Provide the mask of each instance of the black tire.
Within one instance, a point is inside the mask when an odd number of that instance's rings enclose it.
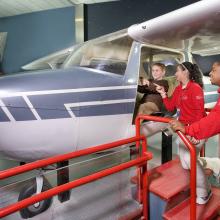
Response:
[[[49,208],[52,203],[52,198],[50,198],[39,202],[39,207],[36,207],[33,205],[27,207],[19,211],[22,218],[27,219],[27,218],[31,218],[45,211]],[[36,181],[34,181],[24,187],[21,191],[19,195],[18,200],[19,201],[23,200],[32,196],[36,193]],[[52,188],[50,184],[44,179],[44,181],[42,191],[46,191],[51,188]]]

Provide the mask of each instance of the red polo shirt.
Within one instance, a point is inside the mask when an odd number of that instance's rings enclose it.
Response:
[[[204,108],[204,94],[202,88],[196,83],[192,81],[189,81],[186,87],[182,89],[182,85],[177,86],[173,93],[172,97],[170,98],[164,98],[163,101],[167,110],[172,111],[175,109],[179,109],[179,121],[180,121],[185,124],[191,124],[197,121],[198,121],[206,115]]]
[[[212,110],[207,116],[203,118],[199,121],[192,124],[193,125],[187,126],[185,128],[185,133],[198,139],[201,139],[208,138],[219,133],[220,133],[220,98],[219,98],[215,106]],[[220,89],[218,91],[220,94]]]

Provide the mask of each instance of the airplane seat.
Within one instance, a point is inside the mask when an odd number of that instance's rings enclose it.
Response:
[[[176,77],[174,76],[170,76],[163,78],[168,81],[168,84],[169,88],[167,93],[168,97],[171,97],[174,91],[174,90],[178,84],[177,80],[176,82]]]
[[[174,65],[167,65],[166,68],[166,76],[174,76],[176,72],[176,66]]]
[[[174,90],[177,85],[176,78],[175,79],[176,66],[174,65],[167,65],[166,68],[166,75],[165,80],[169,81],[168,82],[169,88],[167,95],[168,93],[168,97],[170,97],[172,94]]]
[[[172,76],[165,77],[164,79],[168,81],[169,88],[167,93],[168,97],[171,97],[174,91],[174,90],[178,84],[177,80],[176,82],[176,78],[173,74]],[[160,112],[155,112],[150,115],[155,116],[166,117],[170,117],[173,116],[176,112],[176,110],[175,110],[171,112],[167,111],[167,110],[164,105],[163,103],[162,108]]]

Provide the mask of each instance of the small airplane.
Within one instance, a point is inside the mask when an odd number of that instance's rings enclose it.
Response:
[[[136,131],[132,122],[137,98],[137,89],[139,77],[150,77],[151,65],[155,62],[160,62],[165,64],[167,68],[166,74],[170,89],[170,96],[176,84],[174,75],[176,64],[186,61],[195,62],[195,56],[205,60],[208,56],[220,54],[220,0],[204,0],[140,24],[135,25],[123,30],[97,38],[33,62],[23,68],[30,71],[0,78],[0,130],[1,134],[0,143],[0,152],[9,158],[14,160],[28,162],[93,146],[129,137]],[[217,87],[210,84],[208,77],[204,75],[206,107],[212,107],[218,98]],[[166,127],[164,123],[148,122],[146,135],[152,135]]]

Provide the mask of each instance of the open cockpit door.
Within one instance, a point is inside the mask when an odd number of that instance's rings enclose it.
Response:
[[[169,88],[168,92],[168,96],[171,96],[174,90],[178,83],[176,82],[175,75],[176,69],[176,65],[184,61],[184,55],[181,53],[167,49],[167,48],[158,47],[151,45],[142,45],[141,50],[139,69],[139,78],[143,78],[150,79],[152,78],[151,70],[152,72],[152,65],[155,63],[160,63],[165,65],[166,69],[165,79],[168,81]],[[136,105],[135,104],[134,119],[137,114],[138,109],[140,105],[140,101],[144,94],[137,92]],[[140,85],[140,80],[139,83]]]
[[[177,84],[175,79],[176,65],[184,61],[184,55],[181,53],[164,48],[162,48],[154,46],[142,46],[141,50],[140,69],[139,73],[139,77],[147,78],[148,79],[152,78],[152,74],[151,73],[152,69],[152,65],[155,63],[161,63],[165,65],[166,69],[165,79],[168,80],[169,86],[168,96],[170,96],[172,93],[174,89]]]

